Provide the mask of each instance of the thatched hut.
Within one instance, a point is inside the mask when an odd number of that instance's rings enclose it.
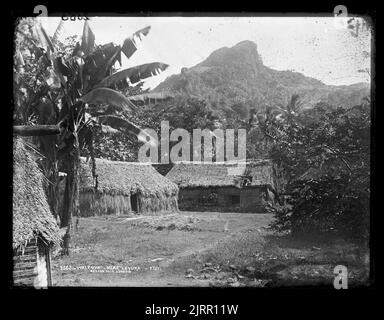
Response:
[[[273,164],[270,161],[264,160],[262,161],[253,161],[239,167],[234,163],[206,163],[184,162],[176,163],[166,176],[168,178],[179,186],[179,207],[183,210],[202,210],[244,212],[265,212],[265,201],[274,201],[277,184],[275,177]]]
[[[59,229],[49,207],[43,187],[43,176],[32,156],[21,139],[15,139],[13,151],[14,158],[13,185],[13,258],[14,262],[13,275],[13,279],[14,285],[21,286],[19,285],[41,287],[51,286],[50,251],[52,245],[58,245],[60,241]]]
[[[93,179],[91,161],[86,162],[84,158],[82,158],[80,177],[80,216],[88,216],[108,214],[143,214],[154,215],[162,213],[174,212],[178,212],[178,186],[157,172],[150,164],[116,161],[112,161],[101,159],[96,159],[96,170],[97,178]]]

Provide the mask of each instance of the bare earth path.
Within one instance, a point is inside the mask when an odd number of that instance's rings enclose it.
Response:
[[[183,212],[177,215],[150,217],[129,218],[117,217],[94,217],[81,219],[78,231],[74,234],[71,253],[70,257],[55,257],[52,262],[53,268],[53,285],[58,286],[192,286],[201,286],[208,285],[207,281],[186,278],[184,273],[176,272],[169,272],[170,266],[176,262],[194,255],[198,255],[215,247],[217,243],[240,233],[256,228],[260,230],[268,225],[272,216],[261,214],[218,213],[198,212]]]

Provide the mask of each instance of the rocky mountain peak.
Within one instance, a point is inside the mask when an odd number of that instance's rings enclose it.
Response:
[[[238,43],[232,47],[224,47],[216,50],[209,55],[207,59],[197,65],[200,66],[205,66],[209,67],[216,66],[224,66],[241,63],[250,65],[255,66],[262,66],[262,60],[257,50],[257,46],[254,42],[247,40]]]

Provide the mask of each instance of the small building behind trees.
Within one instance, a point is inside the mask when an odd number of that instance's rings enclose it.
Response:
[[[102,159],[96,159],[95,178],[92,174],[92,160],[87,161],[83,158],[81,159],[80,182],[80,215],[84,217],[89,216],[109,214],[119,215],[124,214],[134,214],[155,215],[165,213],[178,212],[178,193],[179,189],[177,185],[156,171],[150,164],[118,161],[113,161]]]
[[[185,162],[175,163],[173,167],[166,176],[180,187],[179,196],[179,206],[181,210],[218,211],[247,212],[260,213],[265,212],[265,206],[267,201],[275,201],[276,188],[278,187],[275,173],[275,169],[269,160],[256,161],[248,162],[243,166],[228,162],[222,163],[207,163]]]
[[[60,244],[60,234],[58,226],[50,210],[44,190],[43,185],[44,177],[32,155],[21,138],[14,139],[13,154],[14,158],[13,169],[13,284],[16,286],[33,286],[39,288],[43,288],[52,285],[51,270],[51,246]]]

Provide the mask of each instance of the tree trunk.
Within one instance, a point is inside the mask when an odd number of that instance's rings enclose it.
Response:
[[[17,126],[13,126],[13,130],[14,134],[22,136],[41,136],[52,135],[56,135],[60,133],[60,129],[58,125],[36,125],[32,126],[28,125],[15,125]]]
[[[61,218],[61,228],[66,227],[67,229],[66,233],[63,239],[63,248],[62,255],[69,255],[70,241],[71,237],[72,221],[72,216],[78,216],[79,208],[79,180],[80,158],[80,152],[79,148],[78,137],[75,133],[75,140],[74,147],[68,157],[69,158],[65,190]]]

